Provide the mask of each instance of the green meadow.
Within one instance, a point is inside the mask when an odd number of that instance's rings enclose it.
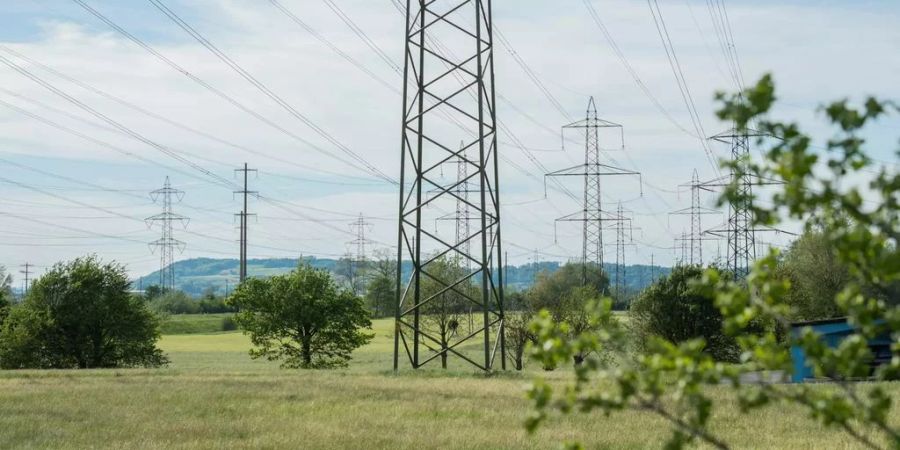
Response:
[[[47,449],[154,449],[299,448],[534,449],[555,448],[565,440],[580,440],[589,448],[660,448],[669,432],[666,423],[648,414],[629,412],[606,417],[601,414],[555,417],[534,435],[527,435],[522,424],[530,408],[523,391],[530,379],[539,374],[559,383],[568,377],[567,373],[510,372],[487,377],[458,364],[445,371],[438,369],[392,373],[392,320],[376,320],[373,341],[356,352],[350,366],[343,370],[309,371],[280,369],[276,363],[249,359],[249,339],[240,332],[222,332],[216,327],[225,317],[187,316],[169,318],[166,333],[160,343],[172,362],[164,369],[19,371],[0,372],[0,448]],[[857,447],[840,432],[819,426],[794,407],[772,407],[746,415],[740,414],[729,392],[724,388],[711,391],[723,407],[716,409],[713,428],[738,448],[840,449]],[[900,384],[888,385],[895,395],[900,394]]]

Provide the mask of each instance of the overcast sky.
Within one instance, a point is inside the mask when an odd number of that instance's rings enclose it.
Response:
[[[89,5],[194,76],[193,80],[164,63],[69,0],[5,1],[0,16],[1,45],[26,59],[0,49],[0,55],[69,98],[0,63],[0,230],[0,263],[15,271],[27,261],[42,269],[57,261],[92,252],[127,263],[133,275],[158,269],[158,258],[145,243],[160,237],[142,221],[161,210],[148,195],[170,176],[173,186],[187,192],[175,211],[191,218],[186,231],[176,227],[176,237],[188,243],[178,258],[238,256],[234,215],[241,207],[236,196],[213,177],[235,180],[233,170],[246,161],[259,172],[249,183],[271,202],[251,200],[250,210],[260,215],[250,223],[250,257],[339,256],[353,237],[348,223],[362,213],[370,224],[371,251],[396,242],[397,188],[331,156],[343,153],[245,81],[145,0],[84,0]],[[502,45],[495,50],[499,117],[545,168],[566,168],[584,157],[576,137],[562,145],[559,126],[583,116],[589,95],[595,97],[600,117],[625,126],[625,149],[606,153],[607,162],[643,172],[643,181],[619,179],[604,184],[604,202],[614,206],[619,200],[635,217],[634,245],[627,250],[628,263],[672,264],[674,238],[689,227],[687,219],[666,214],[690,205],[690,195],[679,188],[696,168],[704,179],[716,176],[697,138],[646,1],[593,0],[592,5],[634,73],[628,71],[580,0],[495,0],[494,20],[502,35],[567,114],[558,110]],[[330,48],[265,0],[164,0],[165,4],[227,55],[318,126],[391,177],[399,174],[400,77],[322,0],[281,0],[282,5],[335,48]],[[893,1],[730,1],[725,2],[743,78],[749,83],[768,71],[775,75],[780,101],[776,116],[797,121],[824,140],[828,137],[815,108],[824,101],[847,97],[858,100],[869,94],[900,99],[900,3]],[[522,168],[501,165],[504,243],[513,264],[527,263],[538,249],[544,259],[563,260],[581,255],[579,224],[554,224],[554,218],[581,209],[579,204],[558,191],[545,192],[541,170],[503,134],[499,151]],[[706,0],[658,2],[706,135],[728,128],[714,118],[714,91],[735,89]],[[332,0],[395,65],[403,58],[403,18],[391,0]],[[880,123],[871,133],[876,158],[896,168],[897,119]],[[78,108],[77,101],[170,151],[177,159]],[[197,79],[228,95],[271,122],[265,123],[200,86]],[[704,249],[708,260],[725,247],[709,241]],[[714,227],[724,217],[706,216],[705,226]],[[727,147],[710,145],[718,158],[727,155]],[[785,236],[764,236],[763,240],[784,244]],[[572,180],[571,190],[580,193],[580,183]]]

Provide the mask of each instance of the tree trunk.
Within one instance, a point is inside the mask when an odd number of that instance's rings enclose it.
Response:
[[[302,341],[301,358],[302,356],[303,364],[306,368],[311,366],[311,361],[312,357],[311,352],[311,338],[305,336]]]

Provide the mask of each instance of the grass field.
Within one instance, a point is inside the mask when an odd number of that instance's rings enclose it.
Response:
[[[257,448],[459,448],[489,449],[554,448],[563,440],[578,439],[591,448],[659,448],[667,434],[665,423],[647,414],[631,413],[555,418],[535,436],[528,436],[521,425],[529,408],[522,391],[533,373],[512,373],[486,378],[467,369],[391,372],[391,321],[376,321],[374,341],[356,352],[350,368],[336,371],[281,370],[274,362],[251,360],[247,355],[249,340],[239,332],[165,335],[160,344],[173,361],[168,368],[153,370],[22,371],[0,372],[0,448],[185,449]],[[714,416],[715,429],[739,448],[835,449],[856,447],[840,433],[816,425],[792,408],[770,408],[745,417],[738,413],[726,389],[714,389],[712,393],[725,405]],[[550,373],[555,380],[567,377],[564,373]],[[900,384],[889,388],[900,395]]]

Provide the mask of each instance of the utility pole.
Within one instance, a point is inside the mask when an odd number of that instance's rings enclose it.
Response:
[[[247,250],[248,232],[248,216],[256,214],[248,214],[248,195],[258,195],[258,191],[252,191],[248,190],[248,172],[257,172],[257,169],[250,169],[245,161],[243,168],[235,169],[235,173],[241,173],[243,178],[243,189],[233,193],[237,194],[241,194],[243,198],[243,207],[240,213],[236,214],[239,218],[240,222],[240,248],[239,281],[242,282],[247,278],[247,264],[248,254]]]
[[[617,220],[614,216],[603,209],[601,198],[601,177],[608,176],[635,175],[639,177],[641,173],[601,163],[600,146],[600,129],[619,129],[622,148],[624,148],[624,131],[622,126],[599,118],[593,96],[589,98],[585,119],[563,126],[563,134],[568,130],[584,130],[585,152],[584,164],[563,169],[546,174],[544,178],[557,177],[578,177],[583,178],[584,189],[582,210],[556,219],[555,224],[559,222],[582,222],[582,284],[586,283],[587,266],[592,264],[603,269],[603,222]]]
[[[688,259],[684,253],[682,256],[682,264],[698,265],[702,267],[703,263],[702,249],[704,240],[715,240],[715,238],[704,237],[704,231],[702,225],[702,215],[717,215],[721,213],[716,210],[703,207],[700,198],[700,193],[703,187],[699,180],[699,176],[696,168],[693,172],[691,182],[681,187],[689,187],[691,191],[691,207],[674,211],[669,213],[671,215],[686,215],[690,216],[691,225],[689,237],[682,236],[686,241],[682,240],[682,247],[689,243],[689,252],[682,252],[690,254]]]
[[[486,372],[494,371],[496,361],[503,370],[506,364],[504,336],[503,279],[498,175],[492,9],[490,0],[449,0],[438,2],[407,2],[404,36],[405,44],[398,235],[398,262],[411,261],[412,271],[406,283],[399,264],[395,281],[398,288],[393,367],[399,369],[402,354],[414,369],[452,354]],[[454,290],[464,303],[470,303],[482,317],[472,332],[447,346],[422,328],[421,317],[430,301],[447,290]],[[471,217],[468,250],[453,239],[433,232],[426,225],[436,219],[440,210],[453,210],[458,202],[457,181],[444,182],[439,175],[442,164],[455,159],[465,160],[466,176],[478,190],[468,202]],[[472,261],[472,270],[467,274],[437,277],[430,269],[439,257]],[[460,351],[457,346],[466,341],[482,341],[478,356]],[[450,54],[437,39],[470,45],[453,47],[460,55]],[[456,287],[469,282],[478,285],[477,294]],[[422,285],[426,278],[439,292],[423,292]],[[433,126],[444,119],[461,125],[457,127]]]
[[[172,291],[175,287],[174,253],[176,248],[182,253],[186,244],[182,241],[173,238],[173,222],[180,222],[185,229],[190,219],[173,212],[173,198],[179,202],[183,199],[185,192],[171,187],[170,180],[167,175],[163,188],[152,191],[150,196],[154,203],[161,202],[163,209],[162,213],[144,219],[151,228],[155,224],[159,224],[161,231],[161,238],[149,244],[152,252],[158,247],[160,254],[160,286],[163,290]]]
[[[24,276],[24,288],[23,295],[27,295],[29,289],[30,283],[31,267],[32,269],[33,265],[27,262],[21,266],[24,269],[20,271]]]

